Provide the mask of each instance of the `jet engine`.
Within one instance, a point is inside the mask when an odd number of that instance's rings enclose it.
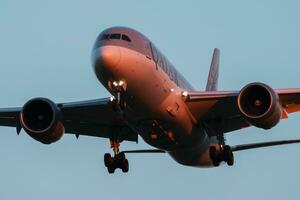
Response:
[[[269,129],[277,125],[281,118],[282,108],[279,102],[279,98],[277,93],[273,89],[267,85],[262,83],[252,83],[245,86],[240,92],[238,96],[237,101],[238,108],[240,112],[246,121],[250,124],[257,127],[265,129]]]
[[[31,100],[30,100],[24,105],[22,110],[20,114],[20,122],[22,127],[27,133],[29,135],[36,140],[40,142],[45,144],[49,144],[57,141],[63,136],[64,132],[64,127],[62,121],[62,114],[59,107],[55,103],[48,99],[44,98],[36,98]]]

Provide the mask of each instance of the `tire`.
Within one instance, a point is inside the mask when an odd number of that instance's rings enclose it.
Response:
[[[214,167],[218,167],[220,164],[221,163],[217,160],[213,160],[213,165]]]
[[[215,159],[217,156],[217,150],[215,146],[211,146],[209,150],[209,153],[211,160],[215,160]]]
[[[225,146],[223,152],[224,150],[224,159],[228,166],[233,166],[234,164],[234,156],[233,154],[230,146],[227,145]]]
[[[113,174],[115,172],[115,168],[112,166],[108,166],[107,169],[109,174]]]
[[[104,156],[104,163],[107,168],[109,165],[111,165],[113,159],[112,158],[110,154],[108,153],[107,152]]]
[[[129,170],[129,163],[127,159],[125,157],[125,159],[122,163],[122,171],[123,173],[127,173]]]
[[[122,152],[118,154],[118,161],[119,159],[122,163],[126,158],[125,154],[126,153]]]
[[[210,158],[211,159],[214,166],[217,167],[221,164],[220,163],[218,157],[218,152],[215,146],[211,146],[209,150]]]

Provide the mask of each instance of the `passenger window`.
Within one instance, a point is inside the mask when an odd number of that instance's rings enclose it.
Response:
[[[110,37],[110,39],[120,39],[121,38],[121,34],[111,34]]]
[[[109,34],[105,34],[99,39],[102,40],[108,40],[109,38]]]
[[[122,35],[122,40],[129,42],[131,42],[131,39],[126,35]]]

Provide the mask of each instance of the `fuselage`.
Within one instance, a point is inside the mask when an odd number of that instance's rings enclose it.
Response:
[[[193,88],[186,80],[148,38],[133,29],[122,27],[115,27],[104,30],[98,37],[92,51],[92,61],[94,70],[98,79],[112,95],[116,95],[112,85],[121,81],[126,85],[126,91],[124,96],[127,106],[124,112],[125,119],[149,145],[165,150],[178,162],[185,165],[204,167],[212,164],[208,154],[209,145],[213,145],[205,130],[194,118],[184,102],[184,92],[189,91],[193,91]]]

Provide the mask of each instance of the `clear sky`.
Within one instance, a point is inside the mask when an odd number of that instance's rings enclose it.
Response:
[[[90,55],[92,45],[99,32],[108,27],[117,25],[128,26],[138,30],[150,38],[188,80],[199,90],[204,90],[213,47],[221,48],[220,90],[240,89],[249,82],[262,81],[275,88],[300,87],[300,68],[299,64],[300,50],[300,1],[294,0],[281,1],[277,0],[227,1],[169,1],[153,0],[149,1],[131,0],[124,1],[98,0],[83,1],[75,0],[53,0],[49,1],[31,0],[22,1],[10,0],[0,0],[0,107],[23,105],[30,98],[40,96],[47,97],[57,102],[63,102],[90,99],[109,96],[97,80],[91,68]],[[166,155],[128,155],[131,170],[127,175],[118,171],[113,175],[109,175],[103,164],[103,154],[110,151],[107,140],[89,137],[81,137],[77,141],[74,136],[66,135],[59,142],[47,146],[31,139],[23,130],[19,137],[13,128],[0,128],[0,199],[70,199],[75,200],[90,199],[143,199],[147,200],[162,199],[265,199],[299,199],[300,159],[300,145],[293,145],[240,152],[235,154],[236,164],[232,167],[223,166],[215,169],[200,169],[181,166]],[[293,114],[289,120],[283,122],[270,131],[251,128],[228,134],[227,139],[228,144],[239,144],[280,139],[300,138],[300,114]],[[149,147],[141,139],[138,145],[128,142],[122,144],[122,149],[133,149]]]

